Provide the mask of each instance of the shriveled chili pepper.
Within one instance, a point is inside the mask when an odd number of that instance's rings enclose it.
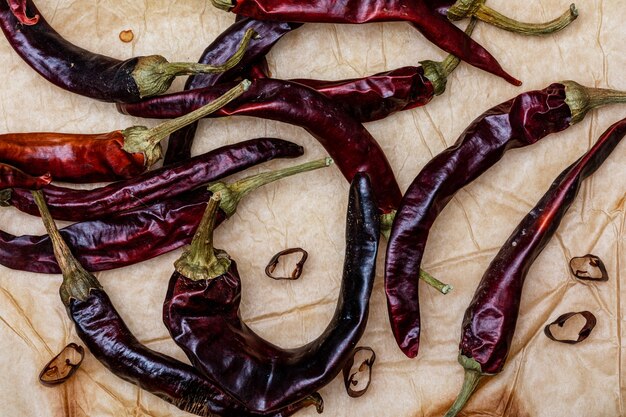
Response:
[[[32,176],[13,166],[2,163],[0,163],[0,194],[3,189],[8,189],[13,187],[29,189],[39,189],[49,184],[53,180],[49,172],[47,172],[37,177]]]
[[[85,269],[72,254],[45,207],[45,201],[41,193],[35,192],[35,199],[41,211],[42,219],[53,243],[55,255],[63,275],[63,281],[60,288],[60,295],[79,336],[95,357],[115,375],[155,395],[185,411],[202,416],[210,417],[215,415],[230,416],[258,416],[262,415],[287,416],[309,405],[322,403],[317,392],[299,402],[291,404],[285,408],[272,413],[261,414],[252,412],[201,375],[194,368],[175,359],[148,348],[139,342],[124,323],[96,277]]]
[[[270,20],[292,22],[301,22],[340,23],[357,24],[373,22],[408,21],[429,40],[439,47],[472,65],[498,76],[515,85],[521,85],[521,82],[505,72],[492,55],[480,45],[442,16],[432,11],[425,0],[376,0],[372,1],[356,0],[349,0],[338,2],[334,0],[321,0],[313,2],[306,0],[292,0],[288,2],[276,0],[211,0],[216,7],[242,15],[261,20]]]
[[[592,148],[559,175],[538,203],[520,223],[494,258],[481,280],[463,319],[459,358],[459,362],[465,370],[465,376],[461,392],[445,417],[453,417],[462,409],[482,377],[486,375],[494,375],[501,372],[509,352],[517,321],[523,286],[527,273],[534,261],[556,231],[563,217],[577,196],[582,181],[595,172],[612,152],[626,134],[626,118],[609,127]]]
[[[64,383],[73,376],[80,366],[84,358],[84,348],[76,343],[69,343],[63,350],[46,364],[39,375],[39,380],[41,384],[52,387]]]
[[[531,145],[551,133],[561,131],[582,120],[589,110],[609,103],[626,102],[626,94],[610,90],[587,88],[571,81],[553,84],[543,90],[527,92],[494,107],[473,121],[461,135],[455,144],[442,152],[430,161],[412,182],[404,196],[393,223],[391,234],[388,244],[385,271],[385,285],[390,321],[397,344],[408,357],[416,357],[419,347],[420,321],[417,274],[420,269],[423,254],[429,232],[436,218],[458,190],[471,182],[500,160],[506,150]]]
[[[485,5],[486,0],[425,0],[431,9],[444,16],[446,16],[451,20],[459,20],[465,18],[472,17],[505,30],[526,35],[544,35],[556,32],[566,27],[574,20],[578,17],[578,12],[574,4],[570,5],[569,9],[560,16],[552,21],[540,23],[534,23],[520,22],[507,17]]]
[[[175,119],[164,122],[154,127],[136,126],[103,134],[22,133],[16,133],[0,135],[0,160],[37,175],[48,172],[57,180],[80,183],[91,182],[102,182],[135,177],[157,162],[162,156],[160,141],[181,127],[203,117],[228,103],[248,89],[250,85],[249,80],[244,80],[216,100],[194,111]]]
[[[147,206],[159,201],[177,196],[262,162],[274,159],[300,156],[304,152],[301,146],[279,139],[261,138],[232,145],[228,145],[171,166],[153,170],[135,178],[88,190],[82,190],[50,185],[43,192],[53,218],[60,220],[81,221],[107,217],[123,211]],[[39,212],[30,191],[17,189],[0,190],[0,205],[11,205],[24,212],[37,216]]]
[[[124,61],[87,51],[67,41],[49,25],[31,0],[21,0],[27,15],[39,15],[38,23],[28,26],[20,24],[7,1],[0,1],[0,26],[10,44],[26,63],[46,79],[56,85],[71,92],[106,102],[134,102],[146,97],[163,93],[168,89],[176,76],[207,72],[224,71],[236,65],[240,59],[249,41],[255,34],[251,31],[245,36],[238,51],[222,65],[217,66],[188,63],[169,62],[161,56],[155,55],[131,58]]]
[[[365,174],[357,174],[351,184],[346,229],[346,256],[341,289],[334,315],[326,329],[316,340],[297,348],[283,349],[262,338],[246,325],[240,316],[241,284],[236,265],[226,252],[213,247],[213,226],[219,205],[219,194],[215,194],[210,201],[190,248],[175,262],[176,270],[170,280],[163,311],[164,322],[174,340],[185,352],[192,363],[226,392],[239,400],[249,409],[260,412],[269,412],[299,401],[332,381],[348,360],[365,329],[369,308],[369,301],[375,276],[376,257],[380,232],[378,210],[369,180]]]
[[[552,322],[544,327],[544,333],[550,340],[567,344],[576,344],[585,340],[596,326],[597,322],[595,315],[588,311],[583,311],[579,312],[571,312],[562,315]],[[579,330],[577,339],[560,339],[554,336],[552,332],[551,327],[555,325],[562,328],[569,319],[579,315],[585,319],[585,325]]]
[[[105,219],[75,223],[61,230],[61,234],[75,253],[81,264],[91,271],[108,270],[141,262],[172,250],[189,243],[199,223],[212,191],[200,189],[149,206],[123,212]],[[0,264],[10,268],[26,271],[48,273],[58,273],[59,269],[55,261],[48,236],[14,236],[0,230]],[[228,186],[218,182],[211,185],[211,190],[219,190],[223,195],[228,194],[228,206],[223,202],[218,223],[234,213],[238,201],[250,192],[269,181],[320,166],[320,162],[259,174],[238,181]]]

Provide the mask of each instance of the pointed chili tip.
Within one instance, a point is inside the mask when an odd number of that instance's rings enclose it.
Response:
[[[39,20],[40,16],[36,15],[32,18],[27,16],[26,11],[26,0],[8,0],[9,5],[12,12],[16,19],[21,23],[25,25],[29,25],[29,26],[37,24]]]
[[[405,342],[400,345],[399,346],[402,351],[408,358],[412,359],[416,357],[418,353],[419,349],[419,343],[409,342]]]

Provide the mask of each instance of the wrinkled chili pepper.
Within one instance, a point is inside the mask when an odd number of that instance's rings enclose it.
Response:
[[[434,11],[453,20],[459,20],[465,18],[472,17],[502,29],[509,31],[526,35],[544,35],[554,33],[566,27],[574,20],[578,17],[578,12],[574,4],[570,5],[569,9],[560,16],[552,21],[541,23],[534,23],[520,22],[507,17],[485,5],[485,0],[425,0],[429,7]]]
[[[476,67],[498,76],[515,85],[521,85],[521,82],[505,72],[492,55],[480,45],[446,19],[429,8],[425,0],[349,0],[338,2],[334,0],[320,0],[313,2],[306,0],[292,0],[288,2],[276,0],[211,0],[216,7],[242,15],[261,20],[270,20],[292,22],[346,23],[355,24],[373,22],[408,21],[430,41],[447,52]]]
[[[592,254],[588,254],[582,257],[575,257],[571,259],[569,264],[571,272],[577,279],[589,281],[598,281],[600,282],[609,280],[608,272],[602,260],[598,257]]]
[[[57,180],[80,183],[91,182],[103,182],[135,177],[157,162],[162,156],[160,141],[181,127],[205,116],[231,101],[249,88],[250,81],[244,80],[216,100],[194,111],[175,119],[164,122],[154,127],[136,126],[103,134],[24,133],[0,135],[0,160],[37,175],[48,172]]]
[[[544,327],[544,333],[550,340],[567,344],[577,344],[585,340],[596,326],[597,322],[595,315],[588,311],[583,311],[579,312],[572,312],[561,315],[551,323]],[[577,339],[573,340],[569,339],[559,339],[554,336],[551,329],[554,324],[562,328],[569,319],[580,314],[585,320],[585,325],[579,330]]]
[[[608,90],[587,88],[571,81],[553,84],[543,90],[527,92],[494,107],[473,121],[461,135],[455,144],[442,152],[430,161],[412,182],[404,196],[394,220],[386,254],[385,285],[390,321],[397,344],[408,357],[416,357],[419,347],[420,322],[417,271],[419,271],[429,231],[437,217],[458,190],[471,182],[500,160],[507,150],[531,145],[549,134],[561,131],[582,120],[589,110],[609,103],[626,102],[625,93]]]
[[[190,248],[175,262],[176,270],[170,280],[163,311],[164,322],[175,342],[183,349],[194,366],[226,392],[239,400],[249,409],[260,412],[275,410],[301,400],[332,381],[350,357],[365,329],[369,308],[369,300],[373,285],[379,236],[379,216],[370,183],[365,174],[357,174],[351,184],[346,229],[346,254],[342,284],[335,313],[326,329],[316,340],[297,348],[283,349],[263,339],[247,326],[240,317],[241,283],[235,263],[226,252],[213,247],[213,225],[219,204],[219,194],[215,194],[210,201]]]
[[[84,269],[71,252],[46,209],[44,198],[40,192],[34,192],[37,203],[40,208],[42,219],[53,243],[55,255],[63,275],[63,281],[60,288],[60,296],[76,329],[78,335],[95,357],[115,375],[155,395],[185,411],[202,416],[210,417],[216,414],[231,417],[270,415],[278,417],[291,415],[300,409],[313,404],[321,406],[321,397],[316,393],[273,413],[262,414],[252,412],[200,374],[194,368],[175,359],[148,348],[139,342],[127,327],[99,282],[95,276]]]
[[[173,250],[189,242],[199,223],[207,201],[215,190],[230,196],[223,201],[218,223],[233,214],[239,202],[245,195],[268,182],[301,172],[329,165],[332,160],[328,158],[323,160],[255,175],[240,180],[228,186],[220,182],[211,184],[208,190],[195,190],[150,206],[125,211],[104,219],[75,223],[61,230],[61,233],[76,255],[81,264],[92,271],[106,270],[134,264]],[[14,236],[0,230],[0,264],[15,269],[34,272],[51,273],[59,273],[58,267],[51,250],[50,239],[46,236]]]
[[[20,24],[7,1],[0,1],[0,25],[9,43],[25,62],[46,79],[59,87],[78,94],[106,102],[134,102],[142,98],[163,93],[168,89],[176,76],[207,72],[223,71],[233,67],[238,63],[249,41],[255,34],[251,30],[243,39],[239,50],[223,64],[218,66],[174,62],[170,64],[163,56],[155,55],[131,58],[123,61],[88,51],[67,41],[49,25],[31,0],[22,0],[27,15],[39,15],[38,23],[28,26]]]
[[[529,269],[557,229],[563,217],[577,196],[582,181],[596,171],[620,142],[626,134],[626,118],[613,125],[605,132],[591,149],[559,175],[538,203],[520,223],[494,258],[481,280],[470,304],[464,315],[460,345],[459,362],[465,370],[465,376],[461,392],[445,417],[453,417],[461,410],[483,376],[496,374],[501,372],[509,352],[516,325],[524,282]]]
[[[260,117],[292,124],[303,127],[319,141],[333,159],[345,178],[349,181],[359,172],[368,173],[372,182],[383,218],[380,232],[387,236],[392,219],[401,199],[401,193],[390,165],[383,151],[368,131],[345,112],[342,107],[315,91],[305,86],[287,81],[272,79],[257,79],[252,85],[249,90],[232,103],[216,112],[210,117],[239,115]],[[160,96],[132,104],[118,104],[118,108],[121,112],[135,116],[154,118],[171,118],[199,107],[221,93],[230,84],[221,84],[210,88],[199,89]],[[452,288],[437,280],[424,271],[420,271],[420,277],[441,292],[446,293]]]
[[[54,218],[59,220],[82,221],[107,217],[123,211],[144,207],[165,199],[172,198],[210,183],[264,161],[280,158],[296,157],[303,154],[303,148],[293,143],[278,139],[260,138],[232,145],[228,145],[171,166],[153,170],[135,178],[88,190],[83,190],[50,185],[43,191],[49,210]],[[34,215],[40,213],[29,190],[16,189],[0,190],[0,205],[11,205],[24,212]]]
[[[0,194],[3,189],[9,189],[13,187],[29,189],[39,189],[49,184],[53,180],[49,172],[47,172],[42,175],[35,177],[28,174],[13,166],[2,163],[0,163]]]
[[[343,373],[344,385],[349,396],[355,398],[363,396],[367,391],[371,383],[373,366],[376,359],[376,355],[373,349],[369,347],[359,347],[354,350],[349,359],[344,366],[342,373]],[[367,379],[364,387],[360,389],[355,390],[354,387],[360,384],[356,375],[363,373],[363,372],[367,371]],[[356,355],[361,352],[366,352],[370,355],[361,362],[357,368],[353,370]]]
[[[279,252],[272,257],[268,263],[265,269],[265,274],[269,277],[275,280],[295,280],[299,279],[302,273],[303,268],[304,264],[308,258],[308,252],[301,248],[290,248]],[[277,277],[273,275],[274,272],[279,263],[281,257],[296,253],[300,253],[302,254],[299,261],[296,264],[294,269],[291,273],[289,277]]]
[[[81,365],[84,358],[84,348],[76,343],[69,343],[63,350],[46,364],[39,375],[39,380],[41,384],[52,387],[64,383],[72,377]],[[72,356],[78,355],[78,360],[72,362]]]

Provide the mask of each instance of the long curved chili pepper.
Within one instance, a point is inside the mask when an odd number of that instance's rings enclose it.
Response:
[[[538,203],[520,223],[505,243],[488,267],[479,284],[472,300],[464,315],[460,345],[459,362],[465,370],[465,376],[461,393],[444,417],[453,417],[461,410],[483,376],[497,374],[503,369],[510,347],[516,326],[524,281],[532,264],[556,231],[563,217],[577,196],[582,181],[595,172],[608,157],[626,134],[626,118],[613,125],[603,134],[592,148],[559,175]]]
[[[20,133],[0,135],[0,160],[37,175],[48,172],[57,180],[80,183],[91,182],[103,182],[136,177],[159,160],[162,155],[160,141],[176,130],[215,111],[249,89],[250,81],[244,80],[216,100],[194,111],[175,119],[164,122],[154,127],[136,126],[103,134]]]
[[[521,82],[504,71],[500,65],[490,53],[447,19],[432,11],[424,0],[376,0],[372,1],[356,0],[321,0],[313,2],[306,0],[294,0],[287,2],[276,0],[211,0],[216,7],[242,15],[262,20],[272,20],[294,22],[344,23],[355,24],[373,22],[408,21],[430,41],[447,52],[476,67],[498,76],[515,85],[521,85]]]
[[[61,234],[75,253],[81,264],[91,271],[108,270],[138,263],[178,248],[185,244],[189,243],[199,223],[207,201],[215,190],[220,191],[224,197],[217,223],[221,223],[226,218],[233,214],[239,201],[250,192],[268,182],[307,170],[321,167],[320,161],[276,171],[258,174],[238,181],[228,186],[218,182],[211,185],[210,190],[202,189],[186,193],[149,206],[126,211],[104,219],[75,223],[60,230]],[[14,236],[0,230],[0,265],[19,270],[46,273],[58,273],[59,269],[53,255],[49,236]]]
[[[222,147],[178,164],[150,171],[138,177],[89,190],[82,190],[51,185],[43,191],[49,210],[54,218],[59,220],[82,221],[107,217],[123,211],[144,207],[165,199],[172,198],[205,185],[264,161],[268,161],[274,158],[300,156],[303,152],[302,147],[293,143],[274,138],[261,138]],[[11,205],[24,212],[37,216],[39,212],[30,191],[17,189],[0,190],[0,205]]]
[[[40,176],[36,177],[30,175],[13,166],[2,163],[0,163],[0,194],[5,189],[9,189],[14,187],[27,189],[28,190],[39,189],[47,185],[52,181],[52,177],[48,172]]]
[[[139,342],[130,331],[118,313],[96,277],[85,269],[76,259],[71,252],[46,209],[45,201],[41,193],[35,192],[35,200],[40,208],[42,219],[53,243],[55,255],[63,275],[63,281],[60,288],[60,296],[76,329],[77,334],[95,357],[115,375],[155,395],[185,411],[201,416],[211,417],[217,414],[224,416],[251,416],[269,415],[252,412],[201,375],[194,368],[175,359],[150,349]],[[313,393],[308,398],[270,414],[277,417],[290,415],[302,408],[312,404],[321,404],[319,394]]]
[[[385,289],[391,326],[398,346],[409,357],[416,357],[419,348],[420,320],[417,276],[430,229],[436,218],[458,190],[471,182],[500,160],[506,150],[531,145],[549,134],[563,130],[583,119],[589,110],[602,105],[617,102],[626,102],[626,94],[609,90],[587,88],[571,81],[553,84],[543,90],[527,92],[492,108],[471,123],[454,145],[440,153],[425,166],[411,184],[404,196],[393,223],[387,250],[385,272]]]
[[[263,339],[247,326],[240,317],[241,283],[235,262],[222,250],[213,248],[213,225],[219,204],[219,193],[215,194],[210,201],[190,248],[175,262],[176,270],[171,278],[163,309],[163,320],[175,342],[183,349],[194,366],[227,393],[241,401],[248,409],[260,412],[269,412],[299,401],[326,385],[339,374],[350,357],[365,329],[367,322],[370,297],[373,285],[380,232],[378,210],[368,178],[365,174],[357,174],[352,181],[348,206],[346,233],[346,252],[341,290],[333,318],[322,334],[315,340],[299,348],[283,349]]]
[[[250,31],[243,39],[238,52],[221,65],[217,66],[189,63],[170,63],[161,56],[155,55],[131,58],[123,61],[88,51],[68,42],[47,23],[31,0],[22,0],[26,14],[31,16],[39,15],[38,23],[29,26],[20,24],[7,1],[0,1],[0,26],[10,44],[25,62],[46,79],[59,87],[78,94],[106,102],[134,102],[146,97],[163,93],[167,90],[176,76],[205,72],[225,71],[238,63],[254,32]]]

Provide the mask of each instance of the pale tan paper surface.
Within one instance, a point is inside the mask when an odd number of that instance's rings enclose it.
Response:
[[[626,143],[621,145],[593,178],[587,180],[559,230],[529,272],[512,353],[503,374],[483,382],[465,410],[464,416],[625,416],[624,345],[624,285],[619,283],[625,264]],[[436,222],[428,243],[423,267],[456,289],[446,297],[422,285],[421,294],[423,329],[420,355],[408,361],[394,344],[389,328],[382,285],[383,243],[368,328],[361,343],[375,348],[378,358],[370,391],[362,399],[349,399],[339,378],[322,390],[328,416],[442,416],[461,386],[462,371],[456,360],[462,315],[485,268],[516,225],[546,190],[558,173],[581,155],[610,124],[626,115],[626,107],[614,107],[591,113],[585,121],[534,146],[510,152],[497,166],[457,194]],[[238,262],[243,281],[243,316],[256,331],[286,348],[303,344],[320,334],[332,314],[340,285],[348,184],[335,167],[274,184],[246,199],[233,219],[219,229],[216,239]],[[626,89],[625,6],[620,0],[580,0],[580,18],[564,32],[544,38],[524,38],[479,24],[474,37],[491,51],[508,71],[525,82],[520,89],[464,64],[451,77],[447,93],[429,105],[366,125],[387,153],[403,190],[430,158],[454,142],[465,126],[486,109],[529,89],[542,88],[555,81],[572,78],[585,85]],[[73,381],[52,390],[36,382],[40,368],[69,342],[78,340],[57,293],[61,277],[24,273],[0,268],[0,416],[182,416],[187,414],[113,376],[89,353]],[[235,16],[216,10],[206,1],[93,2],[39,0],[37,4],[50,23],[67,38],[89,50],[122,58],[157,53],[174,60],[196,60],[207,44],[233,21]],[[282,39],[268,58],[275,77],[335,79],[356,77],[445,56],[408,25],[398,23],[362,26],[307,25]],[[0,75],[4,81],[0,95],[0,132],[40,131],[103,132],[145,122],[118,114],[111,105],[76,96],[56,88],[37,75],[0,39]],[[161,322],[161,305],[174,260],[181,254],[177,251],[139,265],[97,274],[132,331],[148,346],[184,360]],[[194,150],[195,155],[220,145],[264,135],[291,139],[307,147],[304,161],[324,156],[323,148],[300,128],[246,117],[203,122]],[[598,326],[584,344],[570,346],[549,341],[542,333],[543,326],[565,312],[587,309],[598,317]],[[274,252],[299,245],[311,253],[299,282],[273,282],[261,272]],[[526,20],[549,20],[569,7],[569,1],[534,0],[522,2],[488,1],[494,8]],[[605,260],[610,282],[583,284],[568,275],[568,259],[591,252]],[[37,219],[4,207],[0,212],[0,227],[13,234],[45,232]],[[132,28],[136,39],[127,45],[119,41],[118,33]],[[285,166],[280,160],[262,168]],[[298,415],[314,416],[314,410],[305,410]],[[172,89],[182,89],[182,79]]]

